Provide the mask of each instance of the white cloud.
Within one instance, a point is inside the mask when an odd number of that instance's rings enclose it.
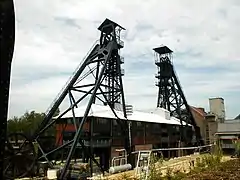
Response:
[[[207,107],[208,103],[207,98],[215,96],[224,96],[229,117],[237,116],[240,96],[240,81],[236,80],[240,78],[239,70],[240,66],[240,54],[237,40],[240,39],[239,27],[240,15],[240,5],[238,1],[213,0],[209,1],[174,0],[168,1],[150,0],[146,1],[140,0],[123,1],[75,0],[62,1],[62,0],[40,1],[21,0],[15,1],[17,22],[16,43],[13,63],[10,105],[10,116],[21,115],[26,109],[35,109],[39,111],[44,111],[72,73],[92,45],[100,37],[97,28],[106,17],[115,21],[127,29],[123,34],[125,46],[121,53],[125,58],[126,76],[124,80],[126,98],[128,103],[134,104],[136,109],[142,109],[156,106],[157,90],[154,77],[155,69],[152,49],[162,44],[169,46],[174,52],[174,64],[188,101],[190,104]],[[208,68],[208,71],[198,71],[194,72],[193,68]]]

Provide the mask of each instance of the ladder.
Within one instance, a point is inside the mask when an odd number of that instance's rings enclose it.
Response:
[[[206,128],[206,144],[210,144],[211,143],[209,135],[210,134],[209,130],[209,126],[207,121]]]
[[[150,151],[140,151],[138,152],[138,156],[137,163],[135,169],[135,176],[142,179],[143,180],[147,180],[149,173],[149,169],[151,157],[151,153],[152,151],[148,150]]]

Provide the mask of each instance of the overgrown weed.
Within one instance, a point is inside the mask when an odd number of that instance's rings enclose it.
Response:
[[[198,156],[195,161],[193,160],[190,161],[190,168],[188,173],[180,171],[180,170],[175,171],[171,168],[168,167],[166,170],[166,174],[164,176],[162,173],[160,169],[161,166],[164,160],[163,156],[157,157],[153,155],[151,157],[149,172],[147,179],[148,180],[179,180],[184,179],[194,174],[214,168],[218,166],[219,166],[223,156],[223,153],[219,143],[217,143],[217,144],[213,149],[213,151],[209,154],[202,155],[200,159]],[[124,180],[136,180],[138,179],[137,178],[133,178],[124,173],[119,180],[121,179]],[[145,180],[145,176],[143,175],[137,180],[143,180]]]

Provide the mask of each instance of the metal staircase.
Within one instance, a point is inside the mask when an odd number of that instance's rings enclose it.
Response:
[[[207,121],[206,128],[206,144],[210,144],[211,142],[210,143],[209,130],[209,126]]]

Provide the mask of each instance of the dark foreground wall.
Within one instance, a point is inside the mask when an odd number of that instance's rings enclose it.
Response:
[[[8,107],[9,93],[10,79],[11,69],[11,65],[14,47],[15,35],[15,17],[13,0],[0,0],[0,108],[0,162],[0,179],[4,179],[3,176],[3,165],[4,167],[3,161],[6,136],[7,124]]]

